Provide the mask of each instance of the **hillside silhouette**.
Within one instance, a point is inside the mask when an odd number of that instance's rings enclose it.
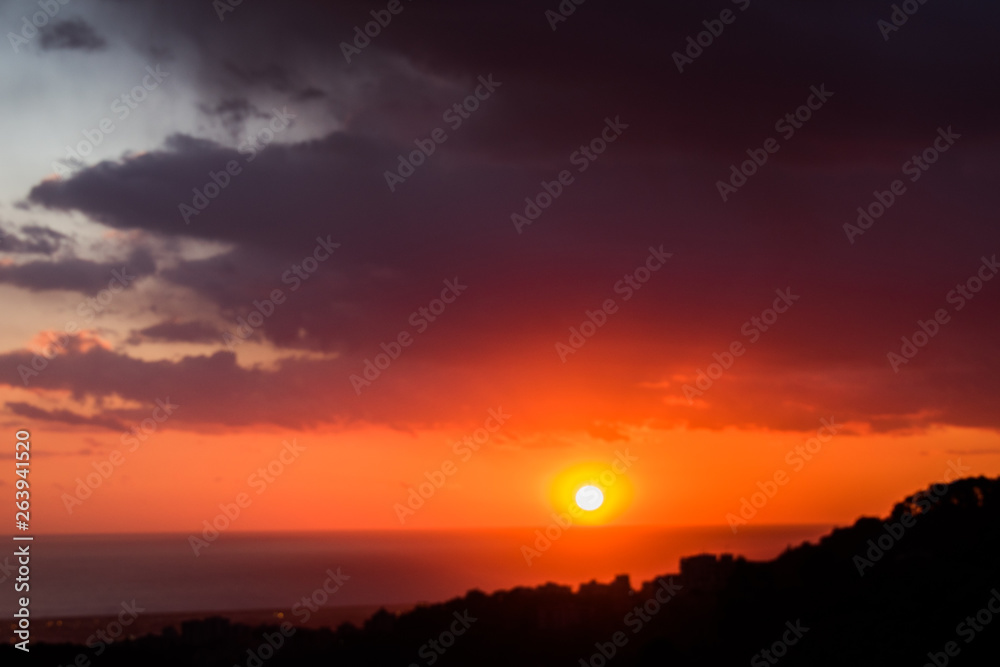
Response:
[[[666,574],[634,590],[625,574],[608,584],[586,583],[577,590],[553,584],[488,593],[475,591],[441,604],[422,606],[399,616],[381,610],[360,627],[345,624],[336,629],[282,631],[277,627],[248,627],[217,618],[185,623],[182,630],[112,644],[98,659],[85,647],[69,645],[33,645],[32,664],[69,665],[83,652],[94,665],[288,666],[580,666],[807,665],[811,666],[998,665],[1000,648],[1000,480],[978,477],[930,487],[897,503],[887,518],[860,518],[853,526],[835,530],[816,544],[804,543],[767,562],[751,562],[725,555],[701,555],[682,559],[680,573]],[[6,665],[15,649],[6,644],[0,650]]]

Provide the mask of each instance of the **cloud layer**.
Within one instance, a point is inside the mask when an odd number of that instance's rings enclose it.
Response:
[[[986,283],[958,309],[955,293],[1000,251],[995,212],[997,46],[983,26],[996,23],[998,9],[987,3],[927,5],[886,42],[876,24],[885,12],[856,1],[827,6],[754,2],[732,3],[735,19],[679,72],[675,55],[719,16],[701,3],[584,4],[552,31],[544,3],[517,2],[492,9],[466,3],[410,4],[347,64],[340,43],[371,18],[368,5],[242,5],[220,22],[203,2],[191,14],[154,2],[136,3],[158,27],[157,42],[175,58],[195,58],[200,114],[226,126],[232,145],[180,129],[158,149],[39,183],[26,196],[39,211],[79,213],[115,232],[172,243],[222,244],[226,251],[158,262],[137,247],[128,268],[210,305],[212,321],[175,311],[157,325],[138,327],[123,349],[75,350],[56,359],[30,386],[90,397],[122,396],[147,403],[167,394],[183,405],[176,422],[238,426],[266,423],[294,426],[365,421],[407,426],[455,421],[494,401],[518,407],[532,426],[587,428],[615,422],[808,429],[828,413],[881,431],[949,424],[998,428],[996,334],[1000,283]],[[64,258],[4,264],[0,280],[30,290],[74,289],[92,294],[117,264]],[[251,338],[291,357],[269,369],[240,366],[222,338],[259,310],[263,315]],[[352,379],[403,331],[415,340],[360,396]],[[218,352],[141,362],[128,348],[148,341],[218,345]],[[608,298],[619,307],[584,345],[561,360],[558,348]],[[932,338],[901,366],[890,361],[940,308],[950,314]],[[53,255],[61,239],[35,227],[4,250]],[[686,390],[736,341],[747,350],[697,395]],[[0,356],[1,377],[14,387],[31,352],[12,351]],[[844,229],[864,210],[892,195],[892,205],[857,236]],[[650,247],[674,256],[637,289],[618,287],[641,278]],[[424,315],[450,279],[469,288],[432,319]],[[777,289],[799,297],[788,311],[767,323]],[[302,141],[276,128],[288,120],[314,137]],[[743,184],[731,171],[762,153]],[[399,163],[429,144],[410,175]],[[283,297],[270,314],[261,306],[277,289]],[[817,89],[828,91],[821,106],[804,107]],[[717,182],[729,181],[735,191],[723,201]],[[388,187],[387,170],[404,179]]]

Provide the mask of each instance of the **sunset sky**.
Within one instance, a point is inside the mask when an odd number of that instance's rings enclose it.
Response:
[[[0,420],[7,432],[31,430],[34,525],[40,533],[191,532],[243,492],[250,497],[233,530],[426,529],[545,525],[560,503],[552,491],[574,470],[600,470],[627,456],[625,479],[606,490],[619,525],[719,525],[779,470],[788,480],[750,523],[846,524],[948,475],[1000,475],[1000,279],[998,88],[997,5],[987,2],[929,2],[891,31],[892,3],[763,1],[584,3],[564,17],[551,2],[242,3],[224,12],[206,0],[78,0],[62,5],[37,34],[28,28],[40,5],[22,0],[0,6],[0,112],[5,130],[0,168],[0,291],[6,307],[0,335]],[[444,485],[401,520],[410,490],[444,477]],[[78,489],[102,469],[108,473],[88,495]]]

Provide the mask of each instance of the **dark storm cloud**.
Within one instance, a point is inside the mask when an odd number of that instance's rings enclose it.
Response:
[[[221,338],[221,333],[213,327],[203,322],[193,321],[184,322],[166,321],[143,329],[136,332],[130,337],[129,342],[133,344],[145,341],[194,343],[217,343]]]
[[[566,366],[540,376],[539,389],[563,399],[554,404],[539,403],[537,395],[524,392],[525,368],[499,365],[487,371],[444,365],[413,350],[357,397],[346,377],[358,369],[356,360],[285,360],[274,370],[240,368],[231,352],[185,357],[177,361],[142,361],[99,347],[67,346],[70,351],[51,360],[48,367],[30,379],[31,388],[69,391],[77,401],[118,397],[152,406],[159,400],[180,405],[171,422],[188,426],[222,425],[240,427],[269,424],[288,428],[377,423],[403,429],[430,427],[440,423],[477,424],[480,416],[464,407],[457,416],[455,406],[500,406],[517,417],[518,427],[523,433],[547,427],[587,430],[601,439],[617,439],[616,425],[642,423],[660,427],[687,426],[712,429],[740,427],[804,431],[814,429],[819,418],[833,417],[837,423],[868,423],[873,432],[914,431],[940,424],[1000,429],[992,398],[1000,388],[995,380],[983,385],[975,371],[930,363],[902,375],[870,370],[818,378],[807,371],[787,374],[766,363],[744,358],[741,369],[706,393],[711,407],[664,405],[663,397],[682,398],[677,385],[664,392],[639,388],[620,373],[622,354],[610,359],[598,352],[591,363]],[[105,410],[99,418],[82,417],[66,411],[43,412],[19,403],[7,404],[14,413],[70,423],[91,423],[113,429],[147,415],[149,409]],[[31,352],[0,354],[0,383],[20,388],[19,367],[31,365]],[[983,394],[968,401],[970,383],[983,388]],[[532,363],[548,364],[547,357],[529,352]],[[984,369],[995,377],[999,369],[994,359]],[[789,401],[789,386],[795,391],[795,401]]]
[[[6,406],[9,411],[18,416],[35,420],[61,423],[79,426],[83,425],[94,426],[114,430],[124,430],[123,423],[115,419],[101,416],[89,417],[66,410],[46,410],[21,402],[7,402]]]
[[[127,357],[99,347],[82,352],[79,347],[70,345],[70,351],[53,359],[48,367],[29,380],[31,387],[47,389],[59,388],[70,391],[77,399],[118,396],[151,406],[160,400],[180,406],[171,418],[171,423],[247,426],[267,424],[298,428],[327,424],[367,421],[397,425],[401,428],[447,419],[448,408],[431,396],[411,396],[405,380],[391,380],[385,384],[378,400],[364,404],[358,400],[342,372],[346,369],[337,361],[285,361],[274,371],[240,368],[231,352],[219,352],[210,356],[185,357],[176,362],[149,362]],[[18,366],[31,363],[31,352],[0,355],[0,382],[20,387]],[[127,422],[148,416],[149,409],[105,410],[103,416]],[[431,369],[426,377],[459,376]],[[19,415],[28,408],[15,403]],[[63,421],[73,417],[59,414]],[[456,399],[460,390],[456,386],[454,393]]]
[[[288,92],[293,86],[293,76],[286,67],[276,63],[271,63],[258,67],[251,67],[232,61],[224,61],[225,70],[233,76],[238,82],[247,86],[263,85],[279,92]]]
[[[239,6],[221,25],[210,5],[193,0],[139,3],[155,18],[156,36],[192,43],[203,66],[199,73],[206,96],[258,87],[287,93],[312,86],[331,91],[330,110],[355,128],[391,134],[397,129],[375,119],[434,120],[447,96],[433,89],[444,79],[473,81],[477,75],[494,73],[506,86],[494,112],[497,121],[467,128],[466,148],[512,161],[552,158],[588,137],[590,117],[619,112],[644,129],[644,139],[630,149],[654,155],[664,150],[728,153],[750,140],[763,140],[777,117],[799,105],[810,85],[826,83],[837,95],[837,110],[794,159],[823,160],[849,149],[853,157],[884,144],[904,147],[923,130],[923,119],[962,125],[972,133],[995,132],[989,109],[1000,97],[992,74],[1000,61],[988,27],[1000,20],[1000,8],[989,2],[931,3],[886,42],[876,23],[893,9],[868,2],[820,3],[754,0],[741,12],[739,3],[586,3],[553,31],[544,12],[557,6],[547,1],[518,1],[491,6],[454,0],[425,5],[403,3],[404,9],[348,65],[340,44],[354,39],[354,28],[372,20],[369,2],[322,4],[302,1]],[[672,57],[725,8],[735,11],[736,19],[681,75]],[[399,97],[399,85],[384,89],[381,83],[405,72],[425,75],[424,88]],[[429,94],[435,103],[425,108],[422,97]]]
[[[98,262],[76,258],[67,258],[49,261],[34,261],[21,264],[9,264],[0,266],[0,283],[8,283],[33,291],[56,290],[69,290],[89,294],[94,294],[108,287],[109,281],[129,282],[128,275],[138,278],[153,274],[156,265],[148,251],[136,248],[124,262]],[[120,273],[126,277],[125,281],[115,276]]]
[[[971,131],[996,133],[988,108],[1000,99],[990,73],[998,65],[997,50],[986,26],[996,25],[1000,9],[987,2],[926,6],[887,44],[875,24],[878,18],[887,17],[892,7],[859,2],[837,3],[765,2],[756,0],[742,13],[734,3],[586,3],[552,33],[542,14],[550,3],[517,3],[486,8],[468,3],[447,3],[408,15],[418,27],[386,32],[378,47],[393,49],[440,72],[496,73],[510,84],[502,100],[507,124],[519,130],[515,141],[482,127],[475,134],[483,148],[509,156],[522,156],[528,146],[560,152],[586,135],[586,109],[622,114],[644,128],[644,141],[633,150],[729,151],[736,145],[768,135],[776,117],[803,103],[808,86],[826,83],[837,95],[837,111],[819,131],[827,144],[847,142],[856,152],[868,144],[917,138],[924,118],[963,124]],[[737,18],[681,75],[672,57],[727,6]],[[818,151],[807,151],[802,157],[811,161],[825,159]],[[941,22],[951,23],[951,30],[940,31]]]
[[[303,285],[280,318],[269,319],[263,330],[281,344],[338,349],[341,344],[360,344],[404,319],[443,278],[457,275],[479,287],[476,320],[487,321],[486,311],[518,302],[540,323],[557,325],[575,311],[582,285],[599,294],[640,261],[648,245],[665,243],[678,254],[675,263],[694,289],[671,291],[668,300],[688,315],[692,327],[711,331],[731,307],[752,315],[756,299],[781,285],[810,285],[817,332],[830,325],[820,313],[859,308],[858,294],[879,294],[886,302],[877,317],[892,325],[901,313],[919,313],[925,290],[946,288],[1000,240],[986,211],[963,213],[964,237],[956,237],[950,208],[990,192],[985,174],[954,178],[965,169],[962,156],[946,154],[932,176],[950,181],[948,200],[930,207],[920,201],[920,182],[913,199],[903,197],[892,213],[905,219],[906,233],[888,219],[850,245],[842,228],[870,198],[870,183],[885,187],[898,173],[898,165],[874,175],[845,171],[836,179],[803,177],[801,168],[775,162],[724,207],[714,189],[714,179],[725,176],[725,166],[632,164],[615,155],[617,144],[582,174],[567,162],[549,169],[512,169],[453,158],[447,143],[394,194],[389,192],[381,173],[397,163],[395,152],[382,145],[339,132],[321,141],[266,148],[248,164],[238,152],[178,136],[167,151],[150,153],[121,164],[105,163],[65,181],[48,181],[34,188],[32,200],[56,208],[75,208],[112,226],[194,236],[235,244],[234,251],[170,268],[162,277],[201,293],[234,315],[274,288],[287,288],[284,274],[311,252],[319,236],[343,244],[340,252]],[[518,235],[509,219],[563,167],[572,167],[577,180],[538,220]],[[177,205],[192,203],[192,188],[200,188],[231,159],[244,168],[205,210],[185,224]],[[318,332],[316,337],[298,338],[300,328]],[[940,253],[944,240],[952,252]],[[724,212],[741,220],[734,225]]]
[[[465,141],[479,150],[517,160],[560,153],[588,136],[589,114],[621,113],[645,129],[644,141],[631,148],[655,153],[665,149],[724,151],[768,131],[777,116],[798,105],[810,85],[825,83],[838,94],[838,113],[821,129],[828,143],[851,146],[855,153],[870,143],[899,142],[917,137],[923,118],[962,124],[971,132],[995,132],[985,101],[995,105],[999,95],[992,76],[999,59],[987,26],[996,25],[1000,9],[987,2],[927,6],[887,43],[875,23],[892,9],[859,2],[828,4],[754,1],[742,13],[735,4],[629,2],[625,4],[587,3],[553,32],[545,15],[550,2],[515,2],[492,6],[454,1],[424,6],[409,4],[348,66],[341,53],[340,42],[352,40],[354,27],[370,20],[368,4],[327,6],[294,2],[273,7],[240,7],[239,24],[219,42],[208,42],[229,56],[205,63],[247,84],[263,83],[279,90],[291,90],[293,80],[305,77],[307,59],[326,57],[339,71],[364,74],[376,83],[392,71],[381,53],[401,57],[428,74],[461,80],[492,72],[507,86],[498,102],[498,122],[471,128]],[[727,5],[737,18],[681,75],[672,57]],[[295,53],[274,53],[285,43],[296,43]],[[420,112],[412,94],[406,107],[411,114]],[[806,151],[802,159],[820,159],[819,151]],[[364,126],[366,110],[351,123]],[[218,26],[200,25],[199,33]]]
[[[37,225],[25,225],[19,229],[21,236],[16,236],[12,234],[5,234],[0,241],[0,252],[23,254],[35,254],[52,255],[64,244],[69,242],[69,238],[64,234],[48,228]]]
[[[401,423],[449,413],[445,406],[491,395],[479,382],[519,393],[535,368],[552,370],[537,386],[568,393],[587,387],[614,407],[597,406],[593,418],[656,418],[714,428],[730,424],[812,429],[819,409],[887,431],[939,422],[1000,427],[989,403],[1000,393],[986,333],[1000,325],[1000,291],[991,285],[909,366],[893,374],[885,358],[986,257],[1000,251],[995,186],[998,47],[984,27],[996,23],[998,8],[986,3],[928,4],[886,43],[875,23],[892,9],[855,2],[821,4],[754,0],[718,38],[680,74],[672,57],[727,3],[585,3],[553,33],[544,14],[556,3],[410,3],[348,66],[338,44],[370,18],[368,4],[243,4],[221,25],[203,3],[195,13],[151,4],[161,35],[183,34],[198,52],[204,108],[225,118],[253,113],[250,93],[266,88],[295,98],[299,90],[329,91],[307,96],[342,122],[343,130],[312,141],[269,146],[252,156],[200,139],[177,134],[162,148],[122,163],[105,162],[30,191],[33,205],[81,212],[109,227],[230,243],[231,251],[164,269],[160,278],[196,291],[232,323],[278,287],[289,297],[255,334],[280,346],[339,352],[337,362],[296,362],[275,373],[239,369],[230,354],[149,364],[97,350],[71,357],[41,384],[103,395],[140,377],[158,377],[160,392],[183,386],[195,408],[184,418],[246,425],[248,419],[302,425],[330,416]],[[442,280],[457,277],[471,286],[384,385],[383,399],[357,405],[345,378],[404,328],[411,313],[434,297]],[[776,287],[801,293],[801,300],[712,391],[707,407],[664,404],[681,393],[635,389],[693,373],[740,336],[740,326],[769,305]],[[648,247],[664,245],[675,257],[569,364],[561,365],[551,349],[645,259]],[[474,90],[477,76],[493,74],[502,85],[392,194],[382,174],[443,123],[442,112]],[[961,138],[863,235],[850,244],[842,227],[900,176],[900,166],[952,125]],[[776,132],[775,121],[806,102],[811,86],[824,86],[834,94],[725,205],[714,184]],[[565,168],[575,181],[519,236],[509,220]],[[570,154],[602,133],[609,117],[629,126],[584,173],[570,163]],[[242,168],[203,211],[185,221],[180,211],[231,160]],[[294,291],[284,277],[316,246],[319,237],[342,246]],[[334,386],[291,406],[284,398],[328,382]],[[476,368],[476,379],[453,375],[454,367]],[[225,397],[206,408],[205,386]],[[107,367],[97,378],[86,374],[98,360]],[[788,383],[802,385],[795,401],[789,401]],[[552,413],[570,424],[580,417]]]
[[[40,40],[41,48],[46,51],[65,50],[94,51],[103,50],[106,46],[106,41],[87,23],[80,19],[76,18],[67,20],[55,21],[40,31]]]
[[[322,99],[327,97],[327,93],[315,87],[309,87],[296,92],[294,99],[297,101],[306,101],[318,99]]]
[[[242,125],[247,120],[253,118],[269,118],[268,114],[261,111],[244,98],[227,98],[213,105],[202,104],[198,106],[205,114],[221,118],[225,123],[230,124]]]
[[[142,155],[124,163],[103,162],[64,181],[48,181],[33,188],[30,200],[51,208],[77,209],[110,226],[124,229],[140,227],[168,235],[188,236],[272,247],[285,248],[301,240],[302,228],[316,229],[315,212],[339,202],[335,223],[339,229],[351,223],[355,216],[365,215],[368,219],[402,208],[390,200],[380,171],[392,163],[393,153],[366,140],[337,133],[324,140],[295,146],[271,145],[257,154],[246,154],[205,141],[179,135],[169,140],[165,150]],[[224,171],[227,163],[235,160],[243,169],[204,212],[191,217],[188,225],[178,206],[183,203],[192,206],[195,189],[201,190],[210,179],[210,172]],[[275,235],[272,223],[281,220],[282,232]]]

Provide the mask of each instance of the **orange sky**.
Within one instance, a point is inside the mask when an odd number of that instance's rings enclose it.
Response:
[[[307,2],[297,11],[248,10],[222,26],[149,2],[127,14],[80,6],[78,29],[93,32],[92,40],[44,46],[41,38],[0,66],[12,90],[32,92],[31,104],[8,103],[13,128],[0,181],[0,294],[7,318],[0,335],[0,428],[32,430],[33,527],[42,532],[192,531],[243,498],[233,530],[464,528],[546,524],[561,501],[551,496],[574,466],[610,465],[625,449],[636,458],[593,520],[651,526],[719,525],[783,471],[789,478],[751,521],[848,524],[944,477],[951,462],[971,475],[1000,473],[999,261],[996,113],[978,85],[995,74],[972,42],[955,48],[948,67],[927,67],[926,41],[893,38],[890,49],[861,11],[838,32],[798,30],[797,25],[826,25],[827,9],[801,2],[766,20],[774,39],[722,42],[679,73],[659,25],[683,44],[686,7],[663,2],[645,15],[594,6],[554,32],[539,14],[498,22],[475,3],[427,6],[356,59],[345,59],[332,35],[357,24],[349,6]],[[467,462],[451,443],[476,433],[500,407],[509,414]],[[795,452],[831,417],[843,427],[798,471]],[[429,477],[446,480],[411,516],[397,507]],[[65,504],[96,467],[113,471],[88,498]],[[145,422],[158,430],[133,452],[121,434]],[[949,19],[963,36],[985,23],[964,9]],[[283,472],[265,486],[251,475],[281,455]],[[123,90],[144,100],[120,117]],[[453,25],[475,26],[476,40],[455,32]]]
[[[401,432],[378,428],[333,432],[267,431],[208,435],[170,430],[156,432],[133,453],[104,434],[32,426],[35,527],[41,532],[189,532],[220,512],[219,503],[231,504],[241,492],[251,499],[232,525],[232,530],[426,529],[544,525],[552,519],[551,488],[559,473],[583,461],[609,466],[620,453],[637,460],[625,472],[635,491],[631,502],[613,522],[619,525],[721,525],[761,483],[783,469],[790,478],[750,522],[755,524],[806,523],[846,524],[863,514],[883,514],[902,496],[943,478],[951,461],[970,467],[969,474],[997,475],[1000,470],[998,434],[971,429],[941,429],[909,436],[839,434],[821,446],[812,461],[789,465],[785,457],[814,434],[730,430],[720,431],[631,429],[628,441],[607,442],[582,433],[526,434],[518,428],[515,416],[472,455],[456,453],[449,444],[466,434],[441,431]],[[94,463],[105,468],[115,448],[125,460],[69,514],[64,494],[75,494],[76,479],[95,473]],[[401,524],[395,506],[407,504],[408,490],[429,480],[439,482],[442,467],[453,473]],[[273,461],[292,438],[305,449],[270,481],[250,476]],[[617,490],[612,486],[606,493],[612,501]]]

